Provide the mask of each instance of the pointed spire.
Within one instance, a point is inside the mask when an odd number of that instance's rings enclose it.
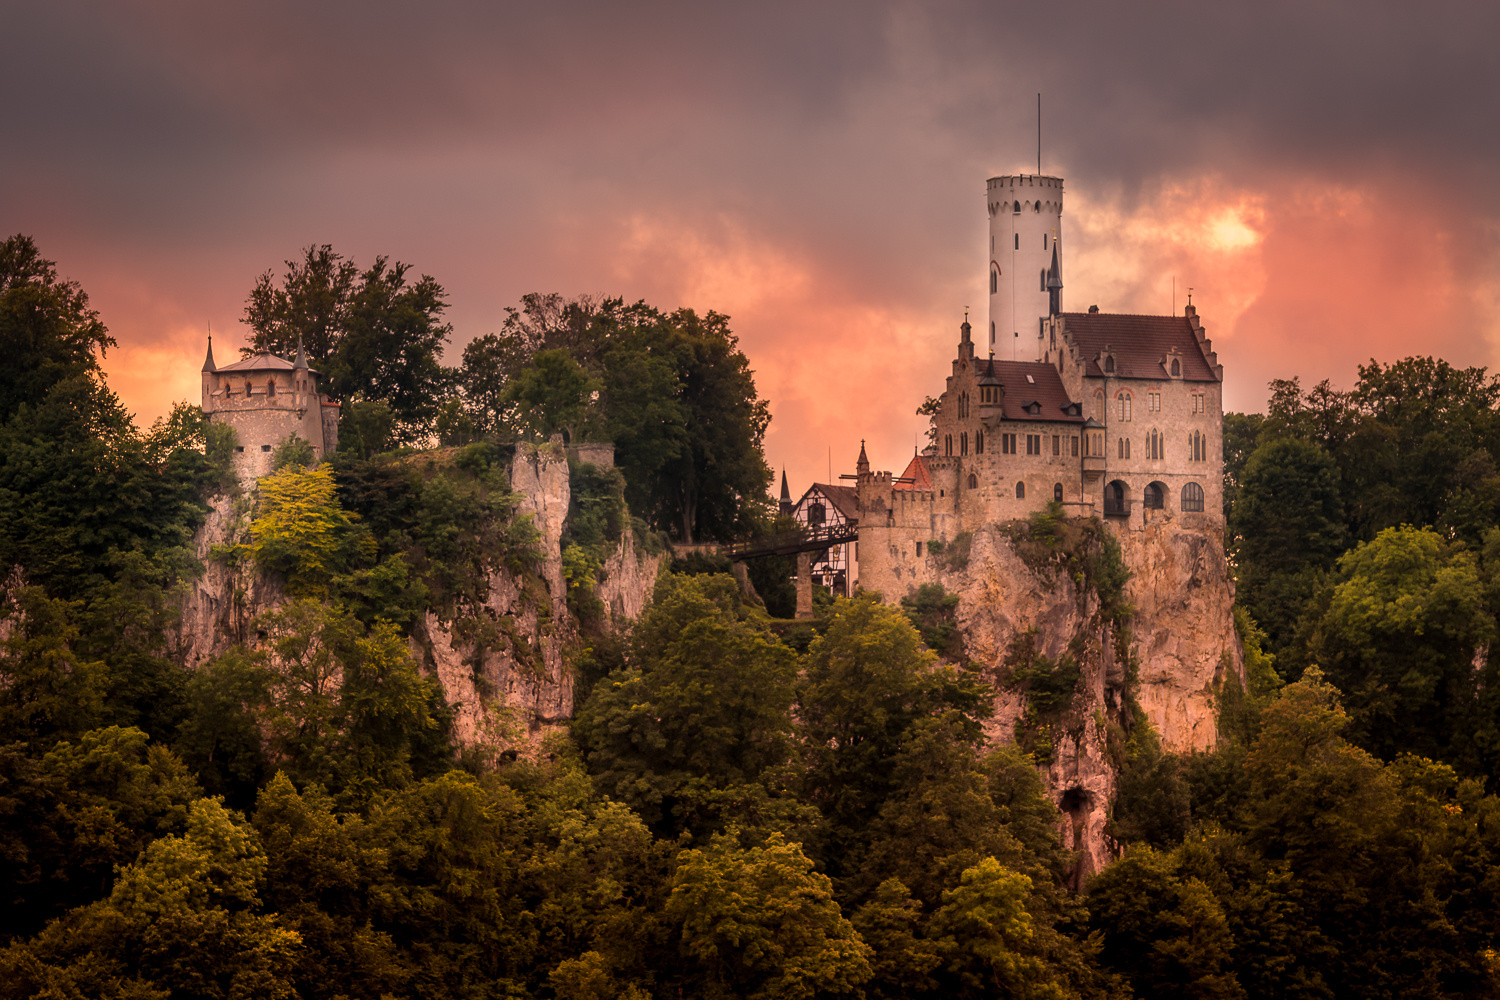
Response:
[[[308,365],[304,350],[302,337],[299,333],[297,352],[295,361],[293,365],[294,369],[307,369]]]
[[[861,444],[861,448],[857,462],[857,474],[862,476],[868,474],[869,470],[869,462],[866,453],[864,440],[862,439]]]
[[[781,487],[780,498],[783,501],[790,501],[790,495],[787,477],[783,468]]]
[[[1055,316],[1060,313],[1060,293],[1063,286],[1061,280],[1057,243],[1054,239],[1052,259],[1047,278],[1047,287],[1049,294],[1049,315]]]
[[[789,516],[793,514],[795,507],[790,495],[786,473],[783,467],[779,508],[780,515]]]
[[[208,338],[208,348],[206,357],[201,371],[204,373],[212,373],[217,371],[217,369],[212,352],[211,333]]]

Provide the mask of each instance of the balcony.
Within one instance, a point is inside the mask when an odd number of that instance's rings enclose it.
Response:
[[[1105,516],[1120,517],[1126,517],[1130,516],[1131,502],[1127,499],[1119,499],[1106,496],[1103,502],[1103,512]]]
[[[1082,461],[1082,469],[1085,482],[1091,483],[1099,479],[1106,470],[1106,459],[1101,456],[1085,456]]]

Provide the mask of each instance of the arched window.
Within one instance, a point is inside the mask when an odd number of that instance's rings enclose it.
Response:
[[[1117,458],[1122,460],[1131,459],[1131,443],[1129,438],[1119,438],[1117,441]]]
[[[1180,377],[1181,373],[1181,368],[1180,359],[1174,358],[1171,363],[1170,368],[1170,374],[1174,377]]]
[[[968,436],[967,432],[962,432],[960,436],[960,455],[968,455]]]
[[[978,480],[975,474],[971,473],[968,478],[968,486],[973,489],[978,487]]]
[[[977,431],[975,437],[975,450],[976,454],[983,454],[985,442],[983,431]]]
[[[1148,509],[1164,509],[1165,488],[1161,483],[1153,482],[1145,487],[1143,495],[1143,506]]]
[[[814,502],[808,506],[807,518],[809,526],[820,526],[825,523],[826,517],[826,508],[821,502]]]
[[[245,394],[247,398],[252,394],[252,383],[247,380],[245,387]]]
[[[990,294],[996,294],[998,290],[998,285],[999,271],[998,267],[992,266],[990,277]]]
[[[268,397],[274,398],[276,395],[276,384],[274,378],[268,381],[267,393]]]
[[[1034,203],[1033,212],[1039,214],[1041,207],[1041,202],[1039,201]]]
[[[1205,459],[1206,455],[1206,442],[1204,436],[1201,432],[1194,430],[1189,437],[1189,449],[1191,461],[1201,461]]]
[[[1194,482],[1188,482],[1181,490],[1181,509],[1185,512],[1202,512],[1204,508],[1204,493],[1200,485]]]
[[[1146,456],[1148,460],[1160,460],[1164,458],[1164,440],[1160,431],[1153,429],[1148,434],[1146,441],[1147,451]]]
[[[1132,418],[1132,395],[1128,392],[1122,391],[1117,394],[1118,412],[1118,419],[1123,422],[1129,422]]]
[[[225,396],[229,397],[233,395],[233,383],[227,380],[222,383],[224,390]]]
[[[1025,485],[1024,481],[1018,481],[1015,488],[1016,498],[1019,499],[1025,499],[1026,493]]]
[[[1012,208],[1013,214],[1019,214],[1022,209],[1021,202],[1017,201],[1013,203]]]
[[[1103,371],[1107,374],[1112,374],[1116,371],[1114,357],[1111,355],[1104,358]]]
[[[1064,492],[1062,483],[1055,483],[1053,492],[1055,501],[1060,502],[1063,500]]]
[[[1104,512],[1106,516],[1128,516],[1129,510],[1126,484],[1118,480],[1108,483],[1104,491]]]
[[[996,338],[996,329],[995,325],[992,321],[990,324],[990,343],[992,348],[995,344]]]
[[[952,435],[945,435],[945,455],[950,456],[952,455]]]

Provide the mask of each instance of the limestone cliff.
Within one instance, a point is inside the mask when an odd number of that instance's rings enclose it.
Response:
[[[1056,554],[1016,541],[1016,532],[991,527],[973,533],[966,565],[943,553],[927,556],[928,572],[958,597],[957,621],[965,643],[965,655],[983,669],[999,690],[989,734],[993,740],[1021,742],[1044,760],[1044,776],[1065,816],[1064,841],[1082,851],[1080,880],[1110,861],[1114,849],[1105,830],[1116,787],[1118,743],[1128,722],[1127,699],[1133,697],[1170,751],[1210,749],[1217,739],[1214,688],[1227,672],[1243,681],[1243,652],[1232,621],[1233,582],[1218,530],[1212,523],[1163,518],[1118,536],[1123,562],[1132,574],[1122,596],[1135,609],[1121,632],[1101,611],[1100,595],[1064,551]],[[1028,697],[1013,671],[1026,660],[1077,667],[1077,684],[1059,711],[1028,711]]]
[[[411,649],[426,671],[437,678],[455,714],[455,737],[460,745],[509,748],[532,743],[550,726],[572,715],[574,683],[569,656],[579,637],[578,624],[568,606],[560,549],[570,502],[569,467],[559,448],[519,449],[508,470],[511,487],[522,497],[518,514],[529,515],[539,531],[543,561],[520,575],[498,570],[490,572],[483,602],[444,619],[429,609],[413,629]],[[178,643],[184,663],[192,666],[241,642],[254,643],[253,620],[286,599],[275,579],[215,556],[244,529],[246,499],[220,496],[193,542],[205,571],[184,592]],[[602,569],[597,593],[604,604],[607,628],[616,629],[639,614],[649,599],[664,557],[641,553],[628,529]]]

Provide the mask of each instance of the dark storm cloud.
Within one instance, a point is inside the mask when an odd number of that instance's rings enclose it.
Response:
[[[1259,262],[1224,264],[1211,276],[1192,242],[1138,267],[1105,308],[1142,308],[1160,296],[1152,282],[1196,282],[1205,302],[1251,301],[1238,343],[1273,350],[1279,330],[1298,330],[1307,302],[1336,289],[1339,305],[1319,304],[1327,366],[1353,367],[1363,326],[1381,319],[1357,302],[1369,281],[1384,281],[1386,314],[1397,289],[1418,291],[1449,270],[1454,291],[1436,323],[1456,329],[1479,322],[1459,292],[1486,279],[1500,220],[1500,93],[1489,51],[1500,25],[1495,4],[111,2],[0,3],[0,229],[36,234],[46,252],[91,290],[121,340],[191,339],[209,316],[231,328],[255,275],[315,242],[331,242],[361,262],[384,252],[435,275],[450,289],[458,343],[496,326],[504,308],[528,290],[614,293],[739,312],[737,324],[780,412],[834,425],[807,350],[901,352],[894,412],[910,422],[905,396],[937,390],[912,371],[939,370],[963,305],[982,301],[983,181],[988,174],[1035,169],[1035,97],[1045,92],[1044,170],[1066,173],[1074,232],[1123,261],[1134,245],[1109,246],[1108,212],[1086,221],[1076,213],[1089,200],[1118,213],[1123,227],[1164,202],[1164,190],[1199,192],[1183,203],[1205,227],[1216,211],[1214,199],[1264,214]],[[1386,281],[1401,266],[1403,229],[1391,216],[1415,204],[1409,224],[1436,234],[1418,280]],[[1344,212],[1347,239],[1387,241],[1355,269],[1317,212]],[[1231,376],[1248,386],[1235,405],[1254,405],[1270,369],[1231,355]],[[1421,317],[1431,304],[1402,291],[1400,316]]]

